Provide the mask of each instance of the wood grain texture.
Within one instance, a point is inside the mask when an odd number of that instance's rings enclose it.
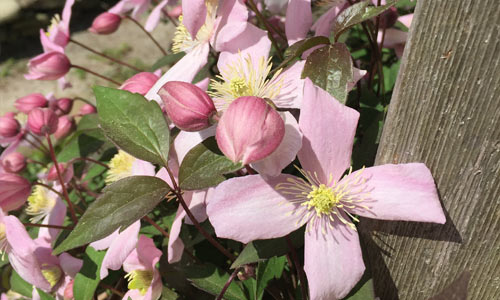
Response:
[[[375,281],[376,293],[381,299],[428,299],[444,289],[467,270],[471,273],[467,300],[497,299],[500,291],[500,83],[500,11],[497,0],[472,1],[468,0],[419,0],[392,100],[377,155],[376,164],[414,162],[425,162],[433,173],[447,217],[446,225],[399,222],[385,222],[363,219],[360,228],[362,239],[367,248],[366,261]]]

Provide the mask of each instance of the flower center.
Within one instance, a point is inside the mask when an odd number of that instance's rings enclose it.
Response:
[[[8,243],[6,237],[5,225],[4,223],[0,223],[0,254],[2,254],[2,261],[4,257],[4,255],[7,251]]]
[[[53,29],[58,26],[58,25],[61,21],[60,15],[59,14],[55,14],[51,20],[51,23],[47,29],[47,32],[45,33],[49,38],[50,36],[50,34]]]
[[[230,85],[231,89],[236,98],[237,97],[240,95],[249,94],[250,92],[245,79],[240,77],[236,77],[232,79],[231,78]]]
[[[44,277],[49,283],[51,287],[54,287],[58,282],[62,276],[62,272],[60,268],[59,267],[55,265],[44,264],[43,263],[41,272]]]
[[[117,154],[112,158],[109,165],[109,169],[107,173],[107,176],[105,180],[107,184],[117,181],[121,179],[132,175],[132,167],[133,163],[136,159],[136,158],[121,150],[119,150]]]
[[[49,197],[47,189],[44,186],[36,185],[32,194],[28,198],[28,206],[26,209],[26,213],[33,216],[30,220],[35,223],[39,221],[49,214],[52,210],[56,202],[56,198]]]
[[[312,190],[307,196],[308,201],[302,203],[301,205],[305,206],[309,209],[314,208],[316,211],[317,216],[321,216],[323,214],[330,214],[332,209],[340,202],[341,198],[333,192],[332,188],[327,186],[323,184],[318,185],[320,186],[312,186]]]
[[[136,289],[140,291],[141,295],[145,295],[148,289],[152,282],[153,278],[153,272],[150,270],[134,270],[126,275],[125,277],[127,278],[129,282],[128,287],[130,289]]]

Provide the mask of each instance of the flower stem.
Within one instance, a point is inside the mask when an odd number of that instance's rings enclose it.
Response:
[[[64,197],[67,202],[71,217],[75,225],[78,221],[73,204],[70,200],[66,187],[63,180],[59,165],[56,158],[54,149],[51,140],[50,136],[47,132],[45,135],[48,143],[50,155],[56,169],[57,175],[62,188]]]
[[[100,161],[85,157],[77,157],[72,159],[71,162],[78,160],[91,162],[99,165],[105,167],[103,168],[109,169],[109,166],[104,163],[100,162]]]
[[[122,292],[118,290],[112,286],[104,283],[103,282],[99,282],[99,285],[104,288],[109,290],[113,293],[119,296],[120,297],[124,297],[125,294]]]
[[[33,227],[44,227],[48,228],[63,229],[72,229],[72,227],[63,226],[55,225],[45,224],[27,223],[23,223],[24,226]]]
[[[182,195],[181,190],[178,186],[172,173],[169,167],[165,166],[173,185],[174,191],[180,203],[188,216],[194,225],[201,234],[215,247],[230,260],[233,261],[237,258],[226,249],[207,232],[203,229],[192,213],[184,200]]]
[[[114,58],[107,55],[103,53],[97,51],[81,43],[70,38],[70,40],[69,41],[93,53],[100,56],[105,58],[111,61],[121,65],[125,66],[138,72],[144,72],[144,70],[142,70],[134,66]]]
[[[110,78],[103,75],[102,75],[90,70],[89,69],[82,66],[71,64],[71,67],[83,70],[84,71],[94,75],[98,77],[113,83],[116,85],[121,86],[121,83],[118,82]]]
[[[59,192],[50,186],[41,182],[36,182],[32,183],[35,185],[39,185],[44,187],[52,191],[58,195],[59,197],[64,198],[64,195]]]
[[[158,42],[143,26],[136,20],[129,16],[125,16],[125,18],[130,20],[136,24],[142,31],[148,35],[148,36],[159,49],[165,57],[167,54],[167,53]]]
[[[48,154],[49,153],[49,149],[44,145],[42,140],[35,135],[28,131],[27,133],[32,137],[33,137],[34,140],[37,141],[40,146],[41,147],[36,147],[44,151]],[[32,143],[29,144],[33,145]],[[27,138],[26,140],[28,140]]]
[[[236,276],[239,270],[239,268],[236,268],[231,275],[223,287],[221,291],[217,297],[216,300],[222,300],[225,293],[229,286]]]
[[[89,100],[85,99],[81,97],[74,97],[73,99],[75,100],[79,100],[85,103],[90,105],[94,106],[96,105]]]
[[[306,278],[303,267],[300,263],[299,259],[292,242],[288,235],[287,237],[286,235],[286,241],[291,253],[292,259],[294,262],[295,267],[297,271],[300,283],[302,299],[307,299]]]

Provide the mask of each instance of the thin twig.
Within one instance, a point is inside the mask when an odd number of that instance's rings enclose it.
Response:
[[[86,157],[76,157],[78,158],[74,158],[70,161],[74,161],[79,160],[91,162],[97,164],[106,168],[107,169],[109,169],[109,166],[104,163],[100,162],[101,161],[96,160]]]
[[[125,16],[125,18],[130,20],[136,24],[137,26],[141,28],[143,32],[147,34],[150,39],[152,40],[162,53],[162,54],[166,56],[167,54],[167,53],[154,37],[136,20],[133,18],[129,16]]]
[[[102,281],[98,284],[101,286],[106,289],[108,289],[113,293],[123,298],[125,294],[122,292],[114,288],[114,287],[104,283]]]
[[[108,77],[95,72],[90,70],[87,68],[82,66],[71,64],[71,67],[83,70],[84,71],[94,75],[100,78],[108,81],[115,84],[115,85],[120,86],[122,84]]]
[[[30,227],[42,227],[58,229],[72,229],[72,227],[63,226],[55,225],[45,224],[27,223],[23,223],[23,225]]]
[[[35,140],[39,143],[40,147],[43,148],[44,152],[45,150],[47,154],[49,153],[49,149],[44,145],[42,140],[34,134],[30,133],[32,132],[27,131],[27,134],[31,136]]]
[[[95,104],[91,102],[91,101],[81,97],[76,96],[78,97],[74,97],[73,99],[75,100],[79,100],[85,103],[90,105],[95,106]]]
[[[287,237],[286,235],[286,240],[291,253],[292,258],[294,262],[295,267],[297,271],[301,287],[301,292],[302,298],[303,300],[307,299],[306,278],[305,273],[301,264],[300,263],[299,259],[292,242],[288,235]]]
[[[224,298],[223,297],[226,291],[236,276],[239,270],[239,268],[236,268],[233,272],[229,278],[226,282],[218,296],[217,296],[216,300],[220,300]]]
[[[64,198],[63,194],[61,194],[61,193],[50,186],[41,182],[34,182],[33,185],[39,185],[44,187],[52,191],[58,195],[59,197]]]

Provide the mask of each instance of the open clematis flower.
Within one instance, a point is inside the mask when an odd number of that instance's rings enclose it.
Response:
[[[356,215],[379,219],[444,223],[445,219],[431,173],[423,163],[376,166],[352,172],[341,178],[349,165],[354,137],[359,116],[358,112],[339,103],[325,91],[313,85],[310,80],[306,78],[303,103],[299,124],[304,135],[303,146],[298,154],[299,160],[304,169],[300,171],[304,178],[285,174],[269,179],[256,175],[252,175],[230,179],[217,186],[207,202],[207,213],[218,237],[235,239],[246,244],[253,240],[283,237],[306,223],[305,242],[305,270],[308,279],[311,299],[342,299],[360,279],[365,269],[355,225]]]
[[[69,27],[72,11],[72,7],[75,1],[76,0],[66,0],[63,10],[61,19],[59,15],[55,15],[52,20],[52,22],[47,31],[40,29],[40,39],[45,53],[53,51],[64,53],[65,48],[69,41],[70,36],[70,32]]]
[[[123,268],[127,273],[126,277],[129,282],[128,286],[129,290],[123,297],[124,300],[130,299],[135,300],[156,300],[161,296],[162,290],[162,284],[160,274],[156,266],[163,252],[156,248],[152,239],[145,236],[141,235],[137,244],[137,246],[126,259],[123,264]]]

